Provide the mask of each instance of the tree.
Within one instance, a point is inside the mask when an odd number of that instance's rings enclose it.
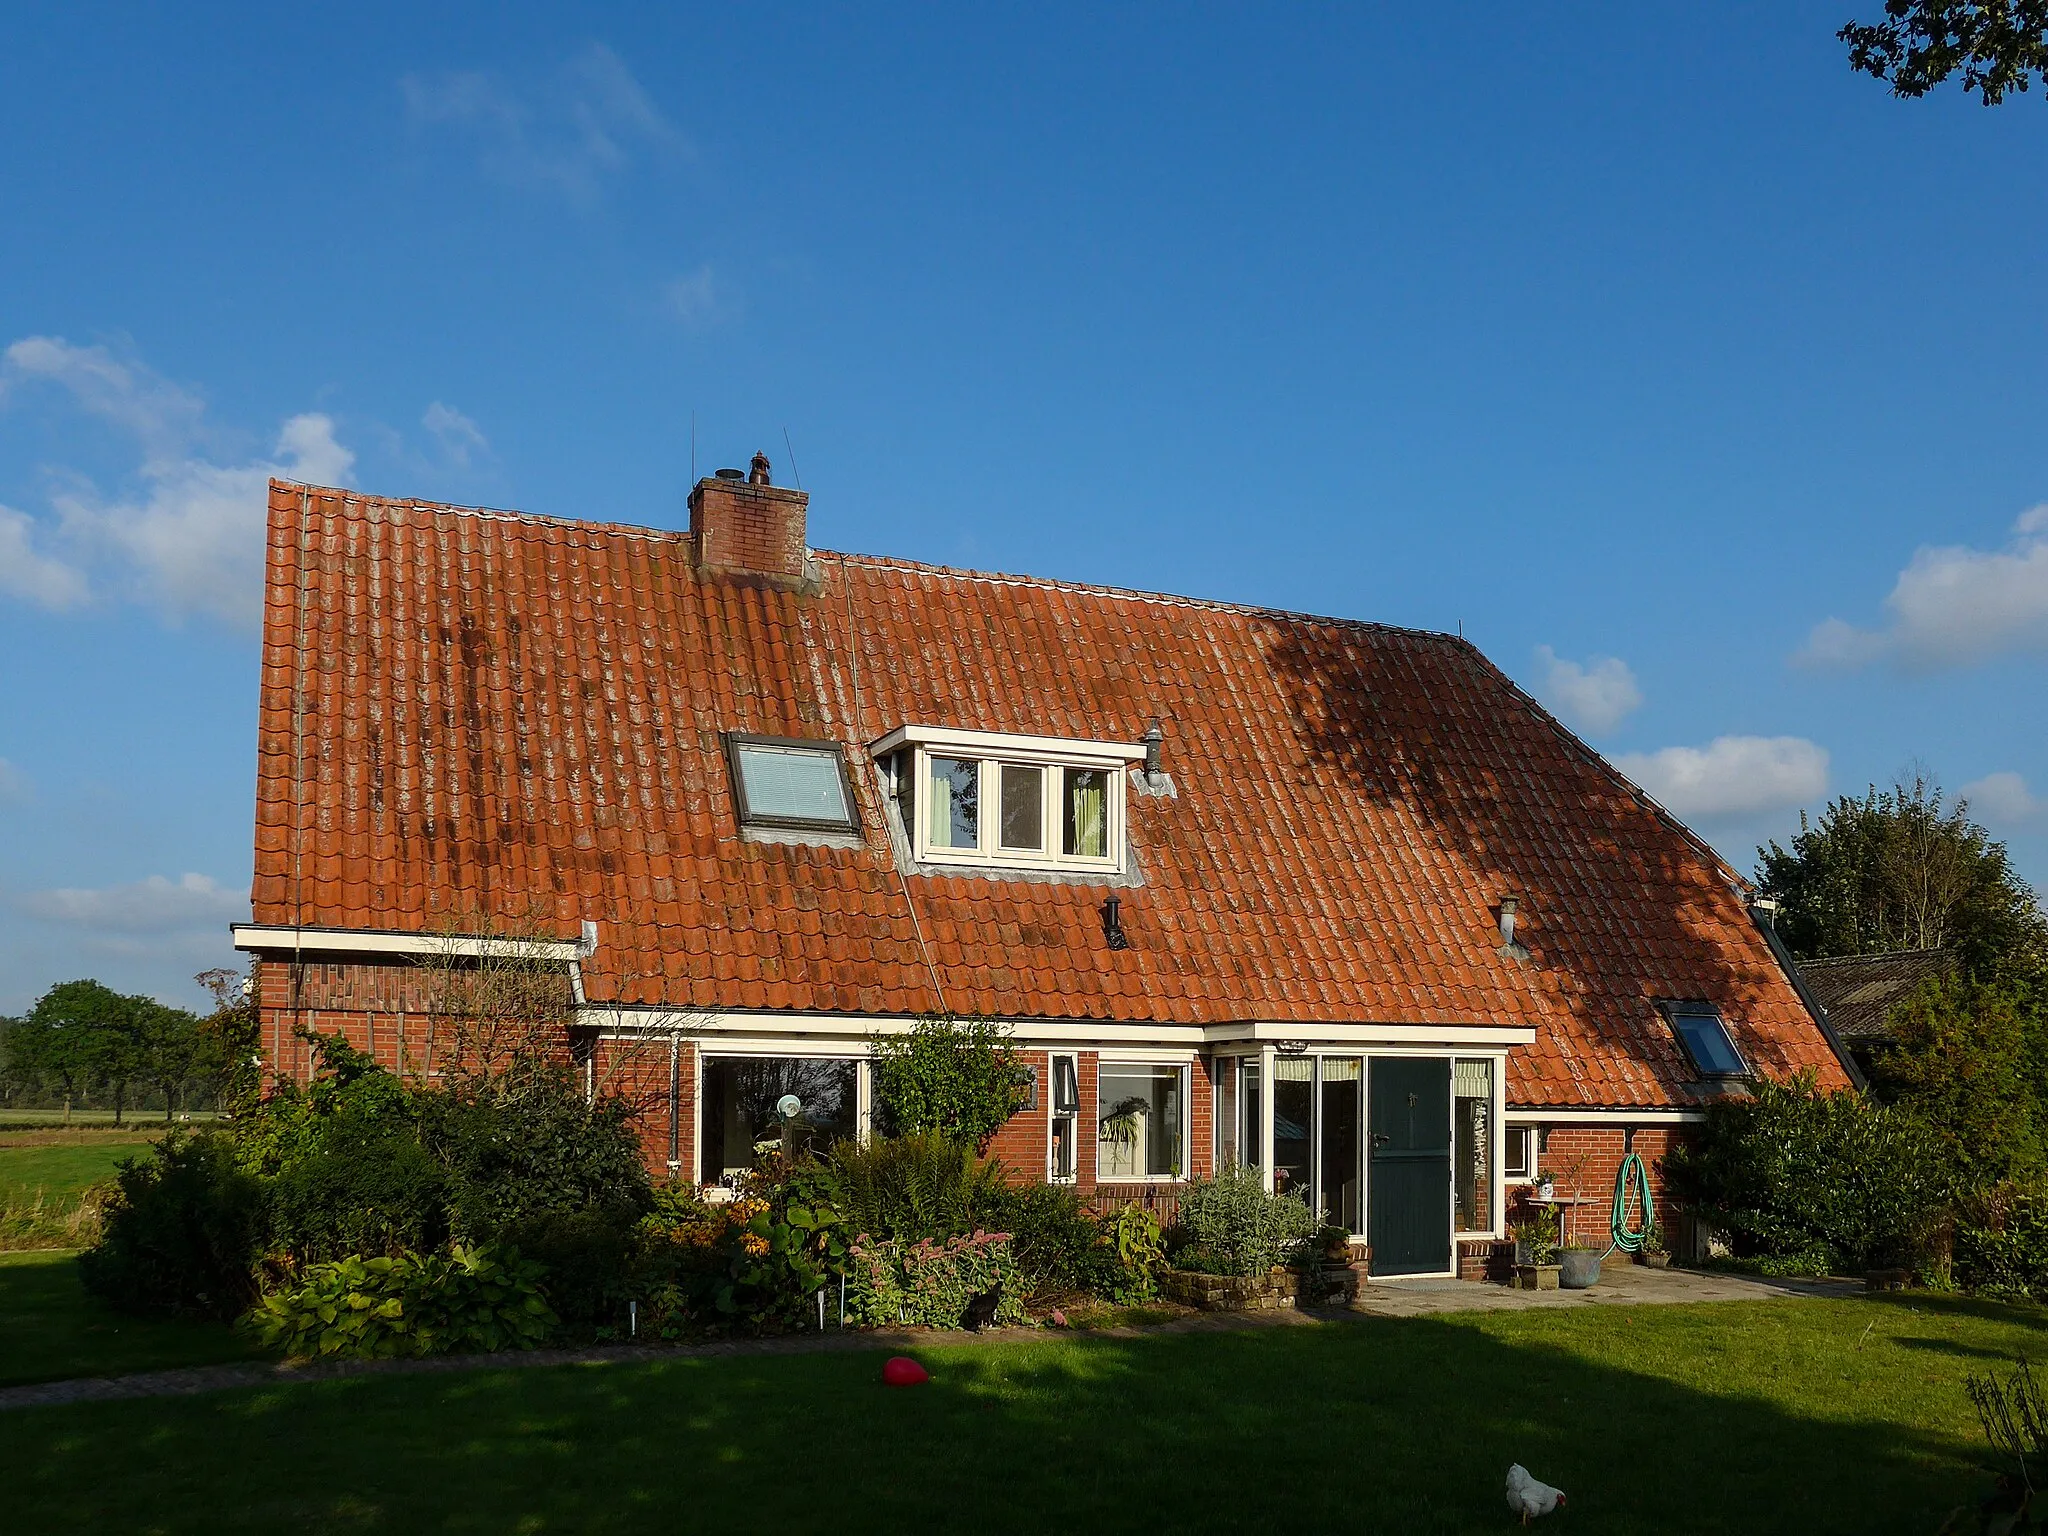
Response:
[[[1028,1093],[1028,1077],[1009,1044],[1007,1030],[993,1020],[932,1013],[919,1018],[908,1033],[871,1037],[873,1083],[878,1107],[890,1134],[936,1133],[980,1150],[1022,1105]]]
[[[190,1012],[143,997],[131,999],[136,1022],[136,1050],[138,1071],[164,1095],[166,1122],[172,1119],[181,1097],[198,1070],[205,1047],[198,1018]]]
[[[2048,920],[2030,886],[2012,869],[2005,847],[1969,818],[1966,801],[1947,807],[1940,785],[1923,773],[1881,791],[1872,786],[1863,798],[1844,796],[1827,805],[1816,823],[1803,814],[1790,851],[1775,842],[1760,850],[1755,882],[1781,905],[1777,928],[1796,957],[1803,959],[1914,949],[1953,948],[1967,971],[1985,981],[2037,979],[2048,971]]]
[[[1872,1092],[1883,1100],[1902,1105],[1927,1126],[1940,1145],[1943,1160],[1961,1186],[1974,1188],[2043,1172],[2044,1152],[2039,1070],[2035,1050],[2038,1023],[2010,990],[1963,979],[1934,979],[1924,983],[1892,1010],[1888,1020],[1893,1043],[1877,1055],[1872,1067]]]
[[[12,1035],[18,1057],[24,1064],[61,1088],[66,1122],[70,1120],[74,1101],[95,1079],[96,1035],[125,1013],[125,999],[94,980],[80,980],[57,985],[39,999]]]
[[[1848,45],[1851,68],[1887,82],[1897,97],[1920,98],[1962,69],[1964,90],[1978,95],[1985,106],[1997,105],[2012,91],[2026,92],[2037,73],[2048,83],[2048,0],[1886,0],[1883,20],[1870,23],[1849,22],[1836,35]]]
[[[195,1074],[205,1083],[217,1106],[232,1117],[255,1105],[261,1093],[261,1053],[260,1024],[247,976],[231,968],[216,968],[199,973],[194,979],[214,997],[214,1010],[197,1023],[198,1047],[194,1064]]]

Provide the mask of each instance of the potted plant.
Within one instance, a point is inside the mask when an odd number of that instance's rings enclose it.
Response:
[[[1654,1221],[1644,1235],[1643,1245],[1638,1256],[1640,1264],[1655,1269],[1669,1268],[1671,1256],[1666,1246],[1665,1234],[1660,1222]]]
[[[1554,1290],[1559,1288],[1560,1272],[1557,1243],[1558,1225],[1555,1211],[1539,1208],[1534,1213],[1511,1224],[1510,1232],[1515,1241],[1514,1285],[1518,1288],[1528,1290]]]
[[[1348,1265],[1352,1260],[1351,1232],[1346,1228],[1336,1224],[1325,1224],[1319,1230],[1317,1236],[1323,1260],[1332,1265]]]
[[[1606,1251],[1596,1246],[1571,1246],[1558,1249],[1559,1283],[1565,1289],[1587,1289],[1597,1283],[1601,1273],[1601,1262]]]

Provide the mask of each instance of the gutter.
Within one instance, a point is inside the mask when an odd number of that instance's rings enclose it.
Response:
[[[1771,909],[1752,901],[1746,905],[1750,915],[1766,939],[1787,978],[1813,1018],[1857,1091],[1867,1091],[1868,1082],[1830,1020],[1825,1008],[1811,991],[1795,960],[1774,928]]]

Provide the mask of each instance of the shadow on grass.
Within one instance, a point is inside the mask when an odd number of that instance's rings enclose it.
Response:
[[[0,1254],[0,1386],[216,1363],[258,1357],[261,1352],[225,1324],[135,1318],[111,1310],[85,1292],[73,1252],[43,1251]]]
[[[1773,1304],[1745,1309],[1616,1308],[1614,1323],[1482,1326],[1424,1319],[923,1350],[932,1385],[897,1391],[879,1385],[880,1352],[720,1359],[323,1383],[196,1400],[39,1410],[0,1418],[0,1460],[17,1469],[8,1503],[24,1529],[661,1531],[823,1525],[837,1531],[1303,1528],[1404,1533],[1498,1531],[1509,1523],[1500,1488],[1511,1460],[1570,1491],[1569,1528],[1581,1532],[1926,1532],[1982,1486],[1981,1454],[1959,1386],[1963,1367],[1940,1356],[1854,1347],[1869,1315],[1850,1304]]]

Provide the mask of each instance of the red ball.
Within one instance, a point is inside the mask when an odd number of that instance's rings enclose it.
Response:
[[[909,1357],[891,1357],[883,1367],[882,1377],[884,1384],[891,1386],[908,1386],[929,1382],[929,1374],[923,1366]]]

